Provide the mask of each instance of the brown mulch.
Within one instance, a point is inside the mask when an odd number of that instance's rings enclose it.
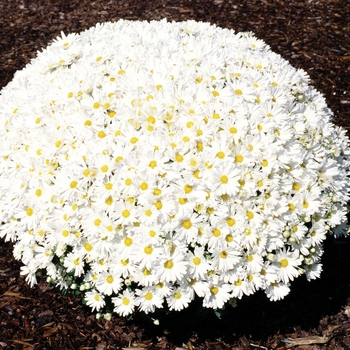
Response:
[[[243,298],[236,308],[226,308],[220,316],[209,310],[204,310],[194,303],[190,308],[178,313],[168,314],[161,312],[151,315],[136,314],[131,320],[115,317],[110,321],[98,319],[81,303],[81,299],[73,294],[63,295],[56,289],[49,287],[42,278],[37,286],[29,288],[19,273],[21,264],[13,259],[11,244],[0,241],[0,349],[94,349],[98,350],[127,348],[138,349],[266,349],[350,349],[350,241],[346,239],[335,241],[330,239],[325,243],[324,268],[321,279],[308,283],[302,278],[292,283],[292,292],[282,301],[274,303],[268,301],[263,294]],[[333,110],[335,123],[350,130],[350,4],[343,0],[147,0],[0,0],[0,89],[12,79],[15,71],[22,68],[44,47],[63,31],[67,33],[81,31],[100,22],[117,20],[121,18],[136,20],[166,19],[175,21],[191,19],[208,22],[237,31],[252,31],[296,67],[302,68],[308,72],[315,87],[325,95],[329,107]],[[159,320],[159,325],[153,324],[153,319]]]

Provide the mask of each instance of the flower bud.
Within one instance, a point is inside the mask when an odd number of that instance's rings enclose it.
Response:
[[[103,315],[104,319],[105,319],[109,321],[112,319],[112,314],[110,313],[106,313]]]
[[[271,253],[270,252],[267,256],[267,260],[271,261],[271,262],[275,261],[275,254]]]
[[[307,265],[311,265],[313,261],[312,260],[310,257],[304,257],[304,263]]]
[[[155,325],[159,325],[160,323],[159,319],[153,319],[152,317],[153,324]]]
[[[290,242],[288,243],[292,243],[292,244],[296,242],[296,241],[295,237],[291,236],[288,241]]]
[[[283,233],[283,237],[285,238],[289,238],[290,236],[291,235],[289,230],[287,231],[286,229]]]
[[[301,268],[299,268],[297,269],[299,274],[302,275],[305,273],[305,270]]]
[[[231,298],[230,300],[229,298],[228,304],[232,307],[234,308],[237,307],[237,299],[235,298]]]
[[[84,285],[84,290],[88,290],[91,289],[91,283],[90,282],[86,282]]]

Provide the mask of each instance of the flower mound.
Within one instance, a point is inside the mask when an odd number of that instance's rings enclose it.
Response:
[[[171,311],[185,308],[197,296],[203,299],[203,307],[222,308],[227,301],[263,290],[271,300],[282,299],[289,291],[290,281],[302,274],[309,280],[319,277],[321,270],[322,243],[330,232],[339,237],[347,232],[346,219],[348,195],[349,155],[348,140],[343,130],[331,123],[331,115],[320,93],[308,85],[309,79],[304,71],[295,69],[250,33],[236,33],[207,24],[191,21],[178,23],[122,21],[100,24],[80,34],[62,35],[43,51],[2,90],[0,98],[0,236],[15,242],[14,255],[25,263],[21,272],[32,286],[36,283],[36,271],[44,269],[50,281],[62,288],[80,290],[91,309],[103,310],[109,303],[119,315],[127,315],[138,309],[147,313],[166,304]]]

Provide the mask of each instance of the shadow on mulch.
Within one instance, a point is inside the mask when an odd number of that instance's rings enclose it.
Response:
[[[320,329],[320,320],[327,315],[334,315],[345,305],[350,293],[350,257],[349,253],[350,243],[349,238],[337,240],[331,238],[324,244],[325,252],[323,258],[323,271],[320,279],[309,282],[302,277],[291,283],[291,293],[282,300],[277,302],[270,302],[262,291],[251,296],[246,296],[237,302],[237,307],[233,308],[228,306],[224,309],[220,318],[213,310],[202,308],[200,302],[194,302],[186,309],[180,312],[173,313],[167,313],[161,310],[153,314],[144,315],[140,314],[135,315],[132,322],[138,324],[145,329],[145,336],[155,339],[163,333],[167,335],[168,340],[175,344],[181,344],[195,336],[199,342],[210,339],[219,339],[226,342],[231,343],[243,335],[249,336],[253,339],[265,339],[271,334],[279,333],[286,334],[295,332],[297,327],[301,329]],[[159,325],[154,325],[153,319],[159,320]]]

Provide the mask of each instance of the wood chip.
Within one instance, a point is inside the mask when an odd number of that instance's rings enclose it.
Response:
[[[329,338],[327,337],[315,336],[308,336],[308,337],[289,339],[284,339],[283,341],[287,344],[286,347],[288,349],[296,346],[303,345],[323,344],[327,343],[329,340]]]

